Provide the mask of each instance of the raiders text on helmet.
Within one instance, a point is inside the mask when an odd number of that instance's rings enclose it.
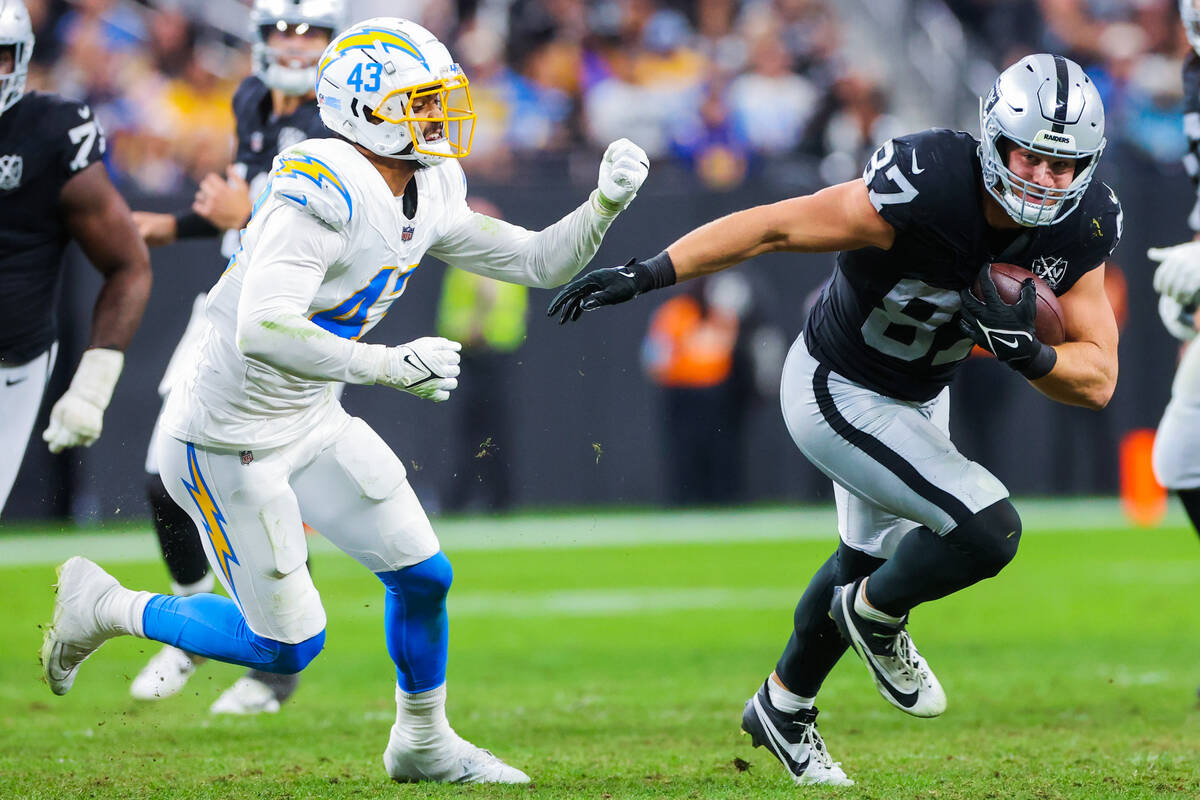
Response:
[[[304,95],[313,90],[316,82],[316,65],[292,66],[267,44],[270,33],[273,29],[285,30],[290,26],[301,35],[311,28],[326,31],[330,40],[342,28],[345,15],[344,0],[255,0],[250,16],[252,44],[253,72],[269,87],[291,95]]]
[[[1059,55],[1038,54],[1025,57],[999,74],[990,93],[980,103],[981,142],[979,152],[986,189],[1015,221],[1024,226],[1052,225],[1066,218],[1078,205],[1091,180],[1105,143],[1103,106],[1097,89],[1078,64]],[[1008,168],[1007,155],[1013,145],[1050,157],[1072,159],[1075,163],[1073,181],[1064,189],[1049,189],[1020,178]]]
[[[469,154],[476,120],[466,77],[443,44],[426,29],[408,20],[382,17],[359,22],[338,36],[327,48],[318,65],[317,98],[322,120],[329,129],[377,154],[391,158],[415,160],[428,167],[447,158],[462,158]]]

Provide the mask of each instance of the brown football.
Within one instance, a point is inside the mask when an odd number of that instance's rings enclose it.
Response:
[[[1037,293],[1035,328],[1038,339],[1047,345],[1058,345],[1065,341],[1065,329],[1063,312],[1055,294],[1048,284],[1028,270],[1016,265],[1005,263],[993,263],[990,267],[990,274],[999,296],[1005,303],[1014,304],[1019,301],[1021,286],[1026,279],[1033,278]],[[972,289],[976,297],[982,297],[982,292],[977,279]]]

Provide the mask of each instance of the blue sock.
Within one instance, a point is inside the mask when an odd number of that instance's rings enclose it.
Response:
[[[453,576],[451,565],[444,553],[440,552],[423,562],[397,571],[376,573],[386,587],[385,610],[385,634],[389,653],[397,668],[397,681],[402,691],[412,694],[436,689],[445,682],[448,645],[448,622],[445,601]]]
[[[290,644],[259,636],[249,629],[241,612],[231,599],[215,594],[199,594],[186,597],[171,595],[156,595],[149,600],[143,615],[143,626],[146,637],[177,647],[192,654],[270,672],[290,674],[301,671],[324,647],[325,631],[298,644]]]

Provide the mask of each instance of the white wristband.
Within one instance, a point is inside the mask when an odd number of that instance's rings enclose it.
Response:
[[[92,348],[84,352],[71,382],[69,390],[102,410],[107,408],[123,367],[124,355],[122,351],[105,348]]]

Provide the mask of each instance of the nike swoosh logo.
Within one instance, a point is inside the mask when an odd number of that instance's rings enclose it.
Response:
[[[624,271],[622,270],[618,270],[617,274],[631,279],[635,278],[635,275],[631,272]]]
[[[414,363],[412,354],[406,354],[403,358],[404,362],[414,369],[423,370],[429,373],[426,377],[408,385],[407,388],[413,388],[440,377],[433,372],[424,362],[417,358],[416,363]]]
[[[797,776],[803,774],[812,758],[807,756],[803,762],[797,762],[792,756],[788,748],[789,743],[775,730],[756,696],[754,700],[755,713],[760,723],[767,735],[767,743],[792,774]]]
[[[6,378],[6,386],[11,386],[16,385],[23,382],[27,380],[27,376],[24,376],[14,380],[15,379]]]
[[[288,193],[280,192],[281,196],[285,197],[302,206],[307,206],[308,202],[306,196],[296,196]]]
[[[912,708],[918,700],[919,692],[906,693],[900,690],[891,683],[885,671],[878,665],[873,654],[862,639],[853,623],[847,603],[846,592],[842,591],[842,610],[847,622],[847,629],[851,634],[852,644],[875,675],[877,684],[882,687],[904,708]]]
[[[912,153],[912,164],[911,173],[914,175],[920,174],[924,172],[924,168],[919,168],[917,162],[917,158],[915,148]]]
[[[1008,347],[1012,348],[1016,348],[1018,345],[1018,340],[1014,337],[1011,341],[999,336],[994,336],[993,339],[998,342]]]

